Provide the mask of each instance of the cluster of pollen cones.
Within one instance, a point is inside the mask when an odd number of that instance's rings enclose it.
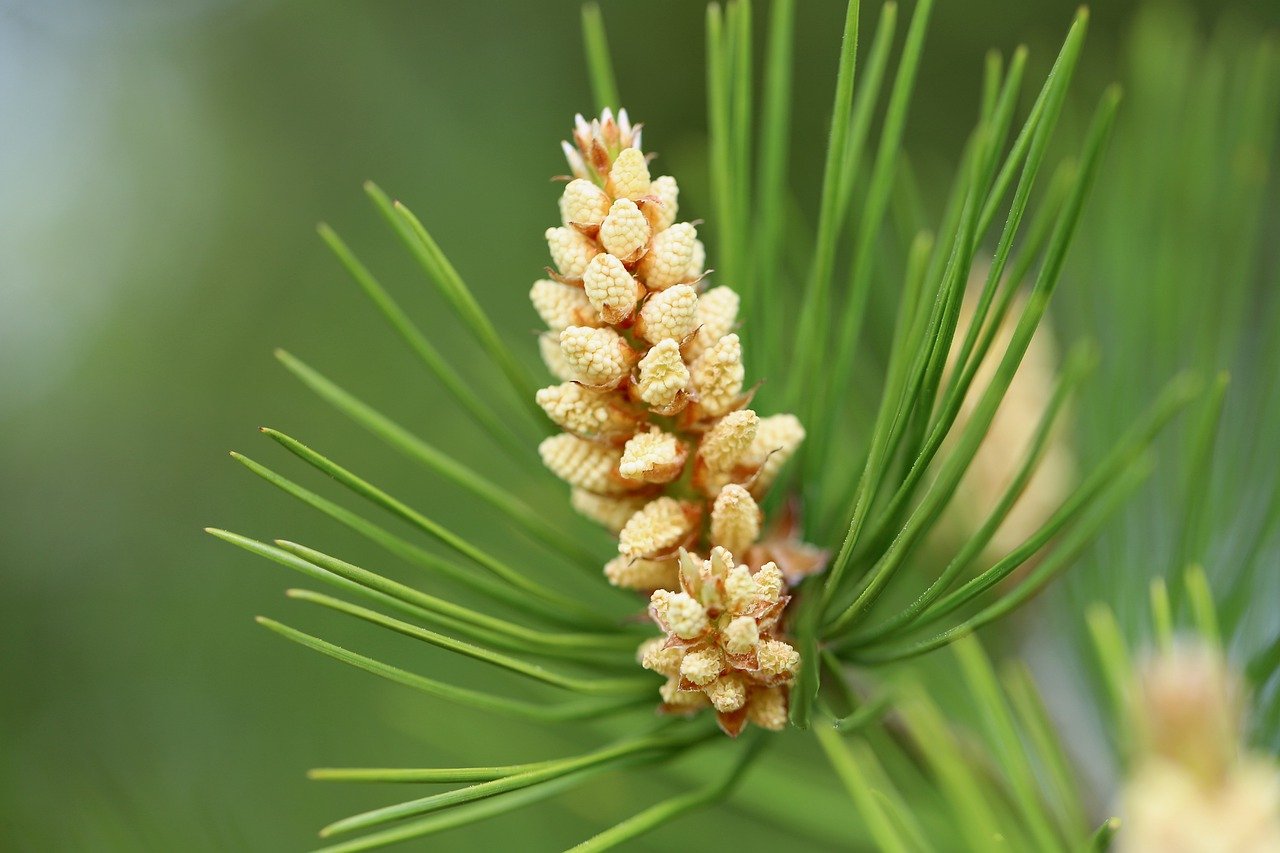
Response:
[[[618,534],[618,555],[603,568],[611,584],[652,592],[649,614],[667,636],[645,644],[639,652],[642,665],[668,678],[661,690],[663,711],[686,713],[713,706],[724,731],[736,736],[748,721],[773,730],[786,725],[787,689],[801,660],[794,648],[779,636],[788,599],[787,584],[822,567],[825,555],[795,537],[792,513],[776,522],[766,536],[759,502],[805,435],[793,414],[760,417],[751,409],[737,328],[739,297],[730,287],[706,287],[703,248],[693,223],[677,222],[679,187],[672,176],[650,177],[649,158],[640,150],[640,128],[606,110],[598,120],[577,119],[573,144],[563,143],[573,175],[560,200],[561,225],[545,232],[555,269],[533,285],[529,298],[548,328],[539,341],[548,369],[563,382],[538,391],[537,403],[563,432],[545,440],[538,449],[545,466],[571,486],[574,509]]]

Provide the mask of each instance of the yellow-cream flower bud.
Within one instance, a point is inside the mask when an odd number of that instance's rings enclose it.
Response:
[[[643,289],[618,258],[606,253],[601,253],[592,258],[583,274],[583,287],[586,298],[607,324],[617,324],[631,316]]]
[[[729,484],[722,489],[714,502],[711,514],[711,541],[733,553],[742,554],[759,537],[761,522],[761,510],[746,488],[736,484]]]
[[[946,548],[944,537],[966,542],[986,521],[989,508],[997,503],[1017,473],[1022,459],[1031,447],[1052,398],[1059,374],[1058,348],[1049,322],[1038,326],[955,495],[938,523],[939,546]],[[980,560],[994,562],[1034,535],[1054,514],[1073,488],[1077,475],[1073,452],[1065,430],[1056,426],[1047,437],[1040,460],[1016,501],[983,550]],[[1013,294],[1013,304],[995,328],[983,330],[994,334],[988,354],[977,367],[952,428],[935,460],[947,459],[969,423],[981,397],[997,372],[1000,354],[1010,346],[1027,301],[1026,293]],[[971,272],[970,281],[959,310],[956,330],[941,379],[948,384],[957,372],[962,344],[974,323],[980,292],[990,270],[976,266]],[[1010,584],[1018,581],[1024,572],[1020,571],[1007,579]],[[1070,415],[1062,416],[1061,423],[1073,420]]]
[[[689,588],[696,588],[703,564],[703,560],[695,554],[690,552],[684,548],[680,548],[678,552],[678,563],[682,583]]]
[[[712,548],[709,558],[706,562],[707,576],[722,581],[735,566],[732,553],[721,545]]]
[[[624,148],[619,152],[610,169],[609,182],[616,197],[637,200],[650,193],[651,184],[649,171],[645,155],[637,148]]]
[[[740,302],[740,298],[737,293],[727,286],[719,286],[706,291],[699,299],[696,312],[696,324],[698,328],[698,334],[693,343],[691,354],[696,356],[733,330],[736,325]]]
[[[624,478],[651,483],[667,483],[677,478],[683,469],[688,455],[688,447],[672,434],[664,432],[655,426],[647,432],[637,434],[626,442],[619,468],[620,473]]]
[[[563,227],[548,228],[545,234],[554,264],[562,276],[571,279],[580,278],[585,270],[588,263],[600,250],[596,243],[573,228]]]
[[[1135,693],[1135,708],[1137,726],[1146,753],[1178,764],[1210,785],[1222,778],[1236,758],[1243,721],[1243,688],[1221,654],[1208,646],[1183,643],[1164,654],[1147,661],[1140,671]]]
[[[655,234],[668,228],[675,222],[678,211],[678,198],[679,190],[676,180],[671,176],[662,176],[653,180],[650,185],[649,196],[658,199],[656,203],[650,203],[646,205],[645,210]]]
[[[731,673],[718,679],[707,686],[706,692],[716,710],[722,713],[731,713],[742,708],[747,699],[746,687],[742,677]]]
[[[590,181],[579,178],[568,182],[560,201],[560,210],[564,225],[573,227],[588,233],[594,233],[608,213],[611,202],[609,196],[599,187]]]
[[[1280,850],[1280,772],[1272,760],[1260,757],[1243,760],[1222,783],[1207,787],[1194,775],[1173,762],[1157,761],[1142,765],[1126,785],[1120,817],[1120,826],[1112,849],[1119,853],[1273,853]]]
[[[805,430],[796,417],[790,414],[781,414],[760,419],[756,435],[743,463],[759,469],[750,487],[755,496],[760,497],[768,490],[785,464],[789,460],[805,437]]]
[[[724,659],[717,649],[711,647],[687,653],[681,662],[679,672],[681,677],[701,687],[706,685],[719,678],[724,668]]]
[[[599,239],[605,250],[625,263],[632,263],[640,259],[648,245],[650,237],[650,228],[647,220],[634,202],[626,198],[620,198],[614,202],[599,231]]]
[[[643,643],[637,651],[637,658],[643,668],[668,677],[675,677],[679,674],[684,651],[674,647],[665,647],[665,638],[654,638]]]
[[[789,682],[793,677],[800,664],[800,655],[794,648],[787,643],[779,640],[764,640],[758,644],[757,653],[760,673],[771,679],[782,679]]]
[[[692,381],[697,392],[699,405],[704,413],[714,416],[724,415],[737,404],[742,390],[744,375],[741,345],[737,334],[730,334],[723,337],[696,360],[691,371]]]
[[[724,582],[726,601],[729,611],[736,613],[745,611],[750,608],[751,603],[758,594],[759,588],[748,566],[740,565],[728,572]]]
[[[722,418],[706,433],[699,446],[699,455],[706,466],[711,470],[717,472],[730,470],[742,460],[749,450],[755,438],[760,420],[754,411],[748,409],[731,412]]]
[[[696,229],[691,223],[678,223],[656,234],[648,251],[640,262],[637,271],[649,290],[660,291],[686,280],[693,256],[696,239]]]
[[[689,385],[691,377],[690,370],[684,363],[678,345],[674,340],[666,339],[650,349],[639,362],[639,376],[636,388],[638,397],[651,407],[660,410],[670,409],[678,403]]]
[[[694,288],[686,284],[678,284],[651,296],[646,300],[640,312],[636,330],[643,339],[654,345],[668,338],[680,343],[698,327],[696,317],[698,298]]]
[[[710,610],[722,610],[724,604],[719,582],[733,565],[732,555],[722,548],[716,547],[711,550],[710,558],[696,567],[696,574],[692,571],[695,567],[690,564],[682,564],[682,574],[685,579],[685,586],[695,591],[695,595],[703,606]]]
[[[539,350],[542,358],[549,371],[555,378],[565,381],[575,380],[576,372],[565,356],[560,344],[558,335],[549,332],[539,335]]]
[[[750,653],[759,643],[759,633],[757,620],[749,616],[740,616],[729,622],[722,632],[722,641],[725,651],[734,655],[744,655]]]
[[[1132,692],[1134,720],[1141,747],[1135,756],[1136,766],[1124,789],[1120,831],[1115,846],[1120,853],[1218,853],[1269,853],[1280,850],[1280,768],[1271,756],[1246,752],[1244,737],[1245,686],[1219,649],[1205,644],[1182,641],[1142,665]]]
[[[782,731],[788,723],[788,714],[785,691],[778,687],[753,690],[747,709],[748,719],[752,724],[771,731]]]
[[[619,449],[583,439],[566,433],[545,438],[539,445],[539,453],[544,465],[558,477],[573,486],[600,494],[618,494],[627,491],[628,486],[615,475],[622,454]]]
[[[629,558],[651,558],[671,552],[690,538],[693,533],[697,516],[696,505],[685,504],[673,498],[664,496],[651,501],[630,518],[619,534],[619,554]]]
[[[769,562],[762,566],[753,576],[757,589],[757,596],[771,603],[779,602],[784,584],[783,574],[775,563]]]
[[[543,279],[535,282],[530,291],[530,299],[536,311],[551,331],[558,332],[571,325],[596,326],[601,324],[600,318],[582,289],[550,280]]]
[[[552,421],[566,431],[585,436],[612,435],[632,431],[636,423],[636,415],[620,402],[617,395],[603,393],[573,382],[566,382],[561,384],[541,389],[536,393],[535,400]]]
[[[574,378],[588,385],[599,388],[614,388],[627,376],[633,363],[634,354],[623,338],[612,329],[571,326],[560,332],[560,345],[566,359],[574,373]]]
[[[615,534],[621,530],[629,519],[645,505],[647,498],[640,496],[617,496],[601,495],[575,487],[571,492],[571,505],[578,513],[604,526]]]
[[[674,589],[678,586],[677,568],[674,560],[653,561],[640,559],[630,559],[620,556],[609,561],[604,568],[604,575],[613,586],[648,591],[660,589]]]
[[[705,609],[694,599],[686,593],[663,590],[655,590],[651,597],[651,608],[667,626],[672,634],[686,640],[695,639],[708,629],[710,624]]]

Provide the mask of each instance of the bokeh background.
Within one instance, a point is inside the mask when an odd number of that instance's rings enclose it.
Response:
[[[0,0],[0,800],[0,848],[22,850],[270,850],[306,848],[316,827],[380,796],[305,781],[303,769],[318,764],[444,765],[507,757],[462,715],[291,647],[253,624],[254,613],[293,613],[278,593],[293,579],[204,535],[206,525],[358,549],[339,532],[246,474],[225,456],[231,448],[280,463],[283,454],[254,431],[261,424],[283,427],[470,535],[491,536],[493,520],[458,508],[445,487],[400,462],[329,411],[280,369],[270,352],[282,345],[500,481],[509,476],[375,315],[313,233],[318,220],[333,223],[448,351],[467,344],[363,196],[360,183],[370,177],[418,211],[515,346],[532,357],[534,317],[524,296],[546,262],[542,231],[554,217],[559,148],[574,112],[590,109],[575,2],[239,2],[235,0]],[[942,2],[935,11],[907,137],[927,197],[938,195],[975,114],[983,53],[1026,43],[1041,74],[1070,22],[1073,2]],[[603,3],[623,98],[683,187],[682,208],[705,216],[702,9],[697,2]],[[816,191],[843,2],[807,0],[799,8],[793,144],[797,196],[810,203]],[[1097,5],[1075,95],[1083,115],[1106,83],[1149,71],[1126,61],[1133,28],[1152,4],[1112,0]],[[466,845],[536,838],[534,849],[554,849],[585,836],[596,810],[617,806],[618,792],[589,790],[468,834]],[[1176,8],[1174,32],[1193,42],[1222,31],[1262,31],[1280,24],[1278,4],[1204,2]],[[531,755],[553,736],[511,725],[508,738]],[[1075,300],[1085,305],[1115,283],[1077,275]],[[787,840],[754,825],[756,849]],[[494,377],[477,363],[467,377],[488,384]],[[680,843],[682,835],[658,834],[651,844]],[[509,557],[519,546],[493,535]],[[439,849],[465,844],[445,834]]]

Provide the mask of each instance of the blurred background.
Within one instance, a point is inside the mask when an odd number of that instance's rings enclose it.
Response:
[[[232,448],[279,463],[284,455],[254,429],[265,424],[288,430],[467,534],[492,537],[492,520],[457,508],[448,489],[403,465],[293,382],[270,355],[281,345],[501,482],[506,472],[384,326],[313,233],[321,219],[335,226],[447,351],[467,344],[360,191],[370,178],[415,208],[521,353],[536,357],[527,288],[547,262],[542,230],[556,218],[554,176],[566,171],[558,147],[575,113],[591,108],[573,0],[491,3],[0,0],[0,723],[0,848],[22,850],[303,849],[320,824],[385,796],[307,782],[302,771],[315,764],[445,765],[511,757],[479,738],[464,716],[289,646],[252,623],[254,613],[292,614],[279,592],[293,579],[204,535],[204,525],[357,549],[329,524],[249,476],[225,456]],[[1031,81],[1044,73],[1070,21],[1074,2],[987,1],[937,4],[906,138],[928,200],[935,203],[976,113],[984,51],[1031,47]],[[683,211],[705,217],[702,5],[683,1],[604,2],[622,95],[664,168],[681,177]],[[1280,26],[1280,4],[1208,1],[1175,7],[1122,1],[1097,6],[1072,107],[1084,116],[1106,84],[1118,79],[1134,93],[1124,110],[1157,115],[1163,74],[1181,75],[1188,53],[1230,31],[1235,39]],[[795,192],[809,206],[816,193],[843,2],[800,2],[793,133]],[[619,793],[584,791],[466,835],[468,847],[519,828],[552,849],[585,836],[590,816]],[[1106,325],[1088,312],[1118,286],[1094,268],[1076,265],[1062,325],[1107,340]],[[1106,215],[1082,233],[1084,258],[1105,258]],[[1243,275],[1274,283],[1277,253],[1267,250]],[[1144,128],[1157,148],[1182,132],[1177,121]],[[510,727],[529,758],[549,734]],[[1251,224],[1274,233],[1275,207],[1263,204]],[[1132,391],[1134,409],[1155,394],[1161,378]],[[519,544],[496,537],[495,550],[518,557]],[[1104,186],[1124,179],[1124,161],[1103,176]],[[467,377],[484,384],[494,377],[478,363]],[[1141,151],[1139,138],[1119,139],[1117,150]],[[1199,198],[1172,187],[1171,205]],[[1250,154],[1266,166],[1275,149]],[[448,834],[436,846],[465,845]]]

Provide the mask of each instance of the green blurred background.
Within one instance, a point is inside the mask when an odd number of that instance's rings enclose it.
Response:
[[[536,500],[545,494],[504,469],[382,324],[313,234],[317,220],[333,223],[449,352],[468,345],[362,196],[360,182],[370,177],[416,209],[519,350],[535,357],[526,289],[547,262],[541,231],[556,218],[554,175],[565,171],[557,143],[589,103],[575,2],[502,3],[3,0],[0,4],[0,594],[0,848],[23,850],[303,849],[321,823],[387,796],[306,782],[302,770],[316,764],[428,765],[529,759],[557,743],[554,735],[508,726],[513,755],[468,717],[293,648],[252,624],[253,613],[294,613],[278,593],[293,579],[202,534],[205,524],[317,543],[349,555],[362,546],[248,476],[225,456],[229,448],[288,465],[254,428],[265,423],[288,430],[464,532],[493,539],[500,553],[519,555],[519,544],[493,532],[493,519],[459,509],[448,489],[400,462],[329,411],[279,369],[270,350],[283,345],[445,448]],[[687,215],[703,216],[702,6],[699,2],[603,3],[621,89],[648,143],[681,180]],[[907,140],[927,190],[953,163],[975,113],[983,52],[1027,42],[1041,74],[1070,22],[1073,2],[941,2],[934,15]],[[811,203],[816,187],[843,3],[800,2],[793,140],[798,196]],[[532,849],[555,849],[584,836],[595,812],[625,810],[627,793],[600,786],[460,837],[440,836],[439,849],[535,838]],[[1095,10],[1076,95],[1083,113],[1108,81],[1127,77],[1122,49],[1141,3],[1105,2]],[[1279,5],[1204,1],[1184,21],[1207,37],[1225,16],[1257,29],[1280,23]],[[754,826],[751,837],[761,848],[786,839]],[[495,378],[478,363],[465,371],[478,384]],[[649,843],[678,845],[690,838],[665,832]],[[419,669],[451,665],[425,654],[414,658]]]

